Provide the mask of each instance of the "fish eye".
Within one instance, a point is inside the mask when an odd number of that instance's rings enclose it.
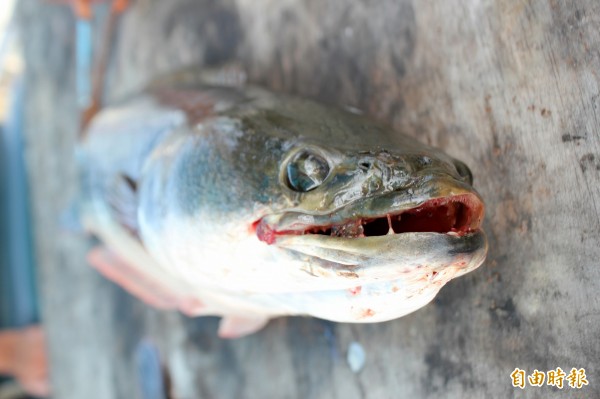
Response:
[[[294,155],[287,165],[287,182],[289,187],[294,190],[300,192],[307,192],[316,188],[326,179],[330,171],[329,163],[321,156],[305,150]]]
[[[454,160],[454,165],[458,173],[462,179],[466,181],[471,185],[473,184],[473,177],[472,173],[467,165],[460,161],[456,160]]]

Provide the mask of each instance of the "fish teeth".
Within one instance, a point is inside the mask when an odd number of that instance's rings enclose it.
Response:
[[[362,225],[362,220],[353,220],[341,225],[333,226],[331,228],[331,236],[338,237],[343,237],[347,238],[358,237],[362,236],[364,232],[364,229]]]

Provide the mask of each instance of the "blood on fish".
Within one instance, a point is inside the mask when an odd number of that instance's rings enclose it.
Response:
[[[257,227],[260,222],[260,220],[256,220],[251,224],[250,225],[248,229],[249,234],[256,234],[257,230]]]
[[[349,291],[352,295],[357,295],[361,293],[362,287],[360,286],[356,286],[358,287],[350,288]]]
[[[369,308],[365,309],[362,312],[361,318],[365,318],[372,317],[376,314],[374,310]]]
[[[275,242],[276,234],[275,230],[271,228],[268,224],[263,221],[255,221],[256,227],[256,234],[258,239],[270,245]]]

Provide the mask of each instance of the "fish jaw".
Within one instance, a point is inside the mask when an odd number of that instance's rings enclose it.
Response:
[[[331,213],[317,214],[309,214],[295,211],[264,217],[256,223],[256,232],[258,239],[272,245],[280,236],[301,235],[318,235],[338,237],[359,238],[417,232],[433,232],[463,235],[479,229],[484,215],[484,206],[479,196],[473,191],[424,200],[419,199],[394,206],[395,198],[402,195],[382,196],[388,204],[377,198],[352,204],[345,209],[338,209]]]
[[[296,223],[290,224],[290,218],[280,214],[281,225],[267,218],[261,219],[256,226],[257,237],[266,243],[305,258],[305,270],[322,283],[326,280],[332,289],[308,293],[290,294],[290,298],[304,313],[336,322],[367,323],[381,322],[396,319],[417,310],[429,303],[446,283],[479,267],[485,259],[488,249],[487,239],[481,227],[485,207],[477,193],[461,185],[452,187],[436,184],[440,192],[448,195],[413,203],[407,202],[396,208],[389,208],[390,203],[399,203],[388,197],[386,202],[380,198],[353,205],[353,209],[331,215],[296,215]],[[359,223],[362,217],[369,221],[386,218],[388,234],[368,236],[370,226]],[[332,236],[335,225],[327,224],[327,219],[337,221],[339,226],[350,226],[339,236]],[[431,211],[431,216],[444,219],[433,221],[419,214]],[[402,220],[402,215],[408,220],[405,224],[392,222],[392,216]],[[347,217],[339,222],[340,214],[361,216]],[[280,226],[285,226],[286,230],[276,230]],[[388,204],[380,207],[373,204]],[[355,229],[356,224],[363,229]]]
[[[310,257],[310,273],[321,276],[356,279],[358,284],[383,280],[388,281],[399,279],[416,270],[439,273],[446,269],[453,269],[453,278],[476,269],[483,261],[487,253],[487,239],[480,227],[484,214],[484,206],[479,194],[460,185],[454,185],[450,188],[435,182],[431,185],[438,187],[439,197],[406,201],[404,192],[393,193],[352,204],[328,214],[313,215],[296,211],[263,217],[256,225],[256,235],[262,242]]]
[[[295,294],[290,292],[281,300],[297,308],[300,314],[306,314],[323,319],[337,322],[350,323],[375,323],[388,321],[402,317],[419,309],[431,302],[443,286],[451,279],[451,275],[435,274],[430,273],[408,283],[402,279],[355,286],[345,290],[334,290]]]
[[[320,276],[337,276],[343,279],[355,280],[362,283],[380,280],[391,280],[401,278],[414,270],[423,269],[425,273],[429,270],[438,272],[447,268],[456,268],[458,276],[473,270],[484,261],[487,251],[487,238],[481,229],[461,236],[437,233],[405,233],[400,236],[364,237],[349,245],[348,239],[336,237],[323,237],[316,235],[296,236],[288,235],[277,238],[277,246],[312,257],[311,273]]]

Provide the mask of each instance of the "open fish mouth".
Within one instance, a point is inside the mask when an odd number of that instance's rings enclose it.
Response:
[[[264,219],[258,223],[256,235],[259,239],[269,244],[275,243],[281,236],[298,235],[315,235],[356,239],[371,237],[401,235],[409,233],[434,233],[461,236],[478,231],[482,222],[484,210],[484,205],[477,195],[470,193],[430,199],[412,208],[403,209],[372,215],[359,215],[343,219],[339,222],[323,223],[314,223],[316,217],[308,215],[301,215],[297,217],[295,223],[288,225],[283,229],[277,229],[277,225],[271,225]]]
[[[487,240],[481,226],[484,213],[484,204],[476,193],[464,192],[397,206],[392,210],[384,211],[367,200],[361,204],[355,204],[349,209],[340,209],[335,214],[315,216],[296,214],[290,217],[289,213],[275,219],[263,218],[257,223],[256,234],[260,240],[305,257],[304,261],[310,263],[308,273],[318,276],[335,276],[352,279],[357,282],[380,281],[411,278],[430,271],[440,273],[444,270],[454,270],[443,273],[449,279],[464,274],[478,267],[484,261],[487,251]],[[340,212],[351,216],[341,217]]]
[[[318,234],[336,237],[357,238],[423,232],[452,234],[460,236],[475,231],[480,227],[483,210],[483,205],[475,196],[468,194],[451,197],[432,199],[414,208],[389,213],[375,217],[369,218],[350,219],[342,224],[327,226],[313,226],[301,231],[291,231],[290,234]]]

